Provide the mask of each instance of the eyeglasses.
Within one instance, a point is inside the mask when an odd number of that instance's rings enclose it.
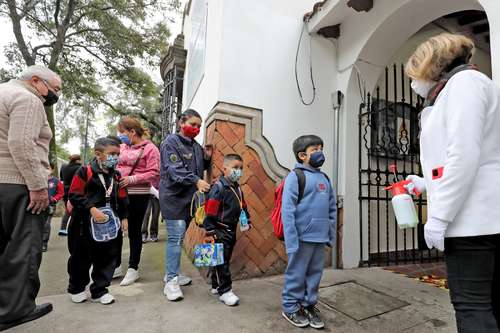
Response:
[[[42,80],[48,89],[51,90],[58,95],[62,94],[61,93],[61,88],[59,87],[54,87],[48,83],[49,82],[43,79]]]

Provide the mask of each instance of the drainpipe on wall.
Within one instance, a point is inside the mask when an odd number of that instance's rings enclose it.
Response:
[[[340,165],[339,160],[340,154],[339,150],[340,132],[340,111],[344,97],[342,91],[337,91],[336,94],[332,92],[332,103],[334,115],[334,151],[335,161],[333,169],[333,184],[334,190],[338,193],[339,177]],[[339,268],[338,251],[338,239],[336,243],[332,250],[332,268]],[[343,204],[343,197],[338,195],[337,196],[337,210],[341,209]]]

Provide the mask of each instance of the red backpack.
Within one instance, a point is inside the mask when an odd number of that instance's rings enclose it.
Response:
[[[282,180],[278,186],[275,191],[274,200],[274,206],[271,215],[271,221],[273,225],[274,233],[277,238],[283,241],[284,239],[284,234],[282,216],[281,212],[282,206],[282,199],[284,187],[285,180]],[[292,171],[296,173],[298,181],[298,194],[297,205],[301,200],[304,193],[306,179],[303,169],[297,168]]]

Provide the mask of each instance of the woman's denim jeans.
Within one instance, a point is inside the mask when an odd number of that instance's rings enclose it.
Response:
[[[167,238],[167,242],[165,259],[166,282],[170,281],[179,275],[180,265],[182,250],[182,245],[186,231],[186,222],[183,220],[166,220]]]

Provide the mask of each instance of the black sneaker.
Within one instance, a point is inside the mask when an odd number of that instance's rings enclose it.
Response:
[[[322,319],[320,318],[319,313],[320,311],[314,306],[310,306],[308,307],[304,307],[303,310],[306,317],[308,318],[309,324],[312,328],[318,329],[322,329],[326,326],[325,325]]]
[[[48,248],[48,245],[47,244],[43,244],[42,247],[42,252],[47,252]]]
[[[309,326],[310,323],[308,319],[303,313],[301,309],[297,311],[292,313],[288,313],[282,312],[282,316],[293,325],[300,328],[304,328],[308,326]]]

